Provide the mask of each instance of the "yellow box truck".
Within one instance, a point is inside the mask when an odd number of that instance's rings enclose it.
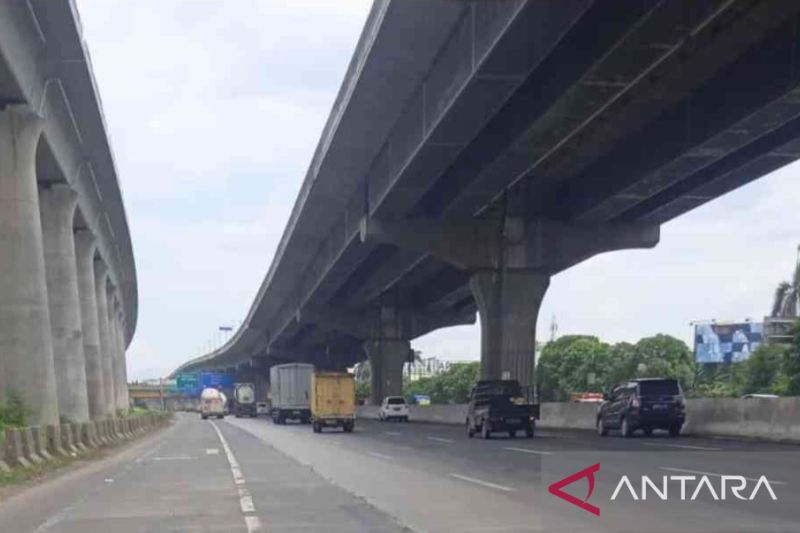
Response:
[[[355,417],[355,383],[353,375],[345,372],[316,372],[312,375],[311,388],[311,406],[312,426],[314,433],[320,433],[324,427],[340,427],[346,432],[353,432]]]

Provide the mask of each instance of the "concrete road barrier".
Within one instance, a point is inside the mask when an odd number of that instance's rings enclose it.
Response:
[[[47,449],[46,435],[40,426],[32,426],[30,429],[35,453],[40,457],[46,461],[52,460],[53,458],[50,454]]]
[[[20,429],[22,444],[22,450],[24,457],[34,464],[40,464],[44,463],[44,459],[37,454],[32,432],[30,427]]]
[[[78,449],[74,446],[73,435],[72,430],[70,424],[62,424],[60,427],[61,446],[70,456],[74,456],[78,454]]]
[[[561,403],[552,402],[554,403],[542,403],[540,413],[540,420],[537,420],[537,426],[542,428],[565,429],[580,429],[595,430],[598,403],[567,402]]]
[[[748,399],[695,399],[687,401],[687,419],[685,430],[687,434],[728,436],[764,439],[780,441],[800,442],[800,397],[786,397],[773,399],[752,398]]]
[[[47,448],[50,454],[56,457],[68,457],[69,453],[62,447],[61,429],[61,425],[48,425],[46,428],[46,438]]]
[[[777,441],[800,442],[800,396],[772,399],[705,398],[686,400],[687,419],[683,432],[690,435],[727,436],[737,438],[753,438]],[[555,403],[541,404],[541,417],[537,422],[537,427],[551,429],[595,430],[598,403],[571,402]],[[453,405],[409,406],[409,417],[411,421],[462,425],[466,418],[466,405]],[[358,418],[378,419],[378,406],[359,406]]]
[[[5,440],[4,459],[7,464],[12,467],[21,467],[30,468],[33,464],[25,457],[22,439],[22,433],[19,429],[13,428],[5,428]]]
[[[89,450],[84,442],[89,442],[85,436],[87,433],[86,427],[88,423],[74,423],[69,425],[72,433],[72,441],[74,446],[78,451],[80,453],[85,453]]]
[[[74,457],[93,448],[118,442],[146,434],[167,424],[173,417],[168,413],[157,413],[136,416],[124,419],[110,419],[99,421],[54,425],[43,427],[5,428],[5,443],[0,458],[0,473],[19,467],[29,468],[34,464],[40,464],[50,460],[55,456]]]

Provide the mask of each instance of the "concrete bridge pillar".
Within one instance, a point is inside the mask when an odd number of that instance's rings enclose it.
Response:
[[[36,151],[44,120],[25,105],[10,105],[0,110],[0,397],[3,401],[11,390],[17,392],[30,411],[30,424],[45,425],[58,424],[58,403],[56,387],[41,224],[35,165]]]
[[[75,422],[89,421],[89,410],[83,337],[79,296],[75,243],[73,232],[73,220],[78,196],[66,185],[53,185],[41,189],[39,194],[44,245],[44,252],[54,358],[56,384],[60,414]]]
[[[95,286],[94,258],[96,249],[96,241],[90,230],[84,229],[75,232],[75,240],[77,275],[81,317],[83,330],[83,346],[85,359],[89,412],[91,419],[96,420],[104,417],[106,413],[104,383],[98,320],[97,300]]]
[[[115,396],[113,362],[113,355],[111,347],[111,336],[108,315],[108,292],[107,288],[108,276],[108,268],[101,259],[94,262],[95,286],[97,317],[100,345],[100,359],[103,377],[103,411],[105,415],[112,415],[115,410]]]
[[[371,383],[370,404],[379,405],[385,397],[402,395],[403,389],[403,366],[409,360],[411,352],[410,343],[404,335],[403,318],[401,311],[392,302],[383,303],[371,319],[371,328],[370,338],[364,342],[363,347],[370,363],[370,372]]]
[[[114,381],[114,401],[115,409],[127,409],[128,406],[126,398],[127,384],[124,377],[125,373],[124,348],[120,338],[121,332],[119,321],[119,305],[116,295],[116,290],[113,286],[109,285],[108,313],[110,349],[112,358],[112,366]]]
[[[402,373],[404,365],[409,360],[410,342],[406,340],[392,339],[374,339],[365,341],[364,348],[370,361],[371,383],[370,404],[379,405],[385,397],[402,395],[403,387]]]
[[[266,402],[270,392],[270,384],[268,370],[259,369],[254,372],[253,381],[255,386],[256,402]]]
[[[120,306],[118,302],[117,306],[118,310],[116,317],[118,352],[118,363],[117,368],[118,372],[117,389],[119,392],[119,402],[120,408],[126,409],[130,407],[130,401],[128,389],[127,374],[126,348],[125,343],[125,328],[121,313],[119,310]]]
[[[470,277],[470,286],[478,306],[481,329],[481,379],[517,379],[522,386],[533,386],[536,325],[540,305],[548,287],[550,279],[550,275],[533,272],[519,272],[494,270],[475,273]]]
[[[654,247],[659,242],[660,230],[659,226],[615,223],[596,225],[577,224],[532,216],[525,211],[530,207],[525,190],[508,195],[504,216],[492,219],[442,220],[415,219],[386,221],[367,219],[361,221],[361,240],[392,244],[401,248],[427,253],[471,274],[470,287],[478,307],[482,333],[481,356],[481,374],[484,378],[517,379],[524,386],[532,386],[534,382],[535,332],[538,311],[551,276],[600,253],[617,250]]]

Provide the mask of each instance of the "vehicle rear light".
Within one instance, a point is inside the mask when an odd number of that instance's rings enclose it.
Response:
[[[637,408],[640,407],[640,401],[638,397],[634,396],[631,401],[631,407]]]

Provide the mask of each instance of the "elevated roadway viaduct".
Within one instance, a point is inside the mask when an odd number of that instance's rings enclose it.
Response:
[[[134,260],[124,206],[100,100],[74,0],[27,0],[0,2],[0,403],[16,392],[30,412],[30,424],[57,424],[61,416],[76,422],[107,417],[128,406],[125,351],[135,331],[137,318],[137,287]]]
[[[323,368],[342,368],[368,357],[373,369],[373,400],[400,392],[402,364],[409,355],[409,340],[438,328],[480,320],[482,375],[514,378],[533,385],[536,313],[553,275],[602,252],[656,246],[661,224],[797,159],[800,130],[799,3],[794,1],[714,0],[700,2],[559,0],[555,1],[445,2],[375,1],[274,258],[242,326],[223,347],[180,366],[175,372],[264,366],[285,361],[307,361]]]

